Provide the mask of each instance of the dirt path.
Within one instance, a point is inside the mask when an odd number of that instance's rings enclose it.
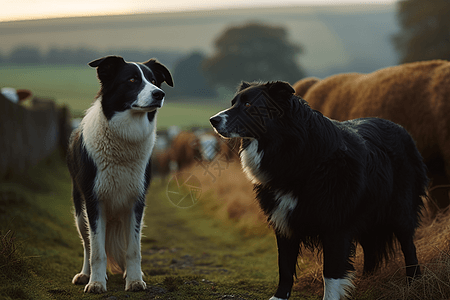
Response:
[[[276,285],[277,275],[275,242],[273,237],[245,237],[235,231],[233,227],[222,222],[208,218],[202,210],[201,201],[214,201],[205,197],[199,199],[200,203],[188,208],[182,208],[174,205],[167,196],[167,182],[162,182],[158,180],[152,184],[147,202],[144,236],[142,240],[143,270],[146,274],[146,280],[149,285],[147,296],[177,299],[269,299]]]

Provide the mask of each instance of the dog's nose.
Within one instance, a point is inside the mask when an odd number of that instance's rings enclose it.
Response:
[[[152,92],[152,96],[154,100],[161,100],[165,97],[165,93],[163,91],[159,90],[156,90]]]
[[[220,123],[222,119],[220,116],[214,116],[210,118],[210,122],[213,127],[217,127]]]

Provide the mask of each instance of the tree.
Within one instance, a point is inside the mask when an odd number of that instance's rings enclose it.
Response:
[[[400,63],[425,60],[438,59],[443,59],[450,60],[450,6],[448,0],[404,0],[399,2],[397,16],[400,24],[401,30],[398,34],[394,35],[392,40],[395,47],[400,54]]]
[[[87,48],[79,47],[81,48],[51,48],[47,53],[45,57],[45,62],[48,64],[72,64],[76,65],[77,64],[86,65],[88,62],[100,57],[102,54],[95,50]]]
[[[217,94],[215,90],[208,84],[202,70],[201,69],[201,65],[205,58],[205,54],[198,52],[194,52],[181,59],[175,66],[173,70],[174,76],[175,87],[174,91],[179,95],[197,97],[205,98],[208,97],[215,97]]]
[[[38,47],[25,45],[23,46],[19,46],[14,49],[9,56],[9,62],[15,64],[38,64],[42,62],[42,55]]]
[[[271,80],[284,80],[293,83],[301,78],[305,75],[296,62],[296,56],[301,54],[302,50],[301,46],[291,43],[288,39],[287,30],[282,27],[278,27],[255,23],[252,23],[241,26],[227,28],[216,40],[215,45],[216,51],[214,55],[203,62],[203,69],[209,80],[214,84],[223,86],[234,89],[240,81]]]

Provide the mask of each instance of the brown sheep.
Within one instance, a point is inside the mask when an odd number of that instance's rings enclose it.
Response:
[[[448,185],[450,181],[450,62],[441,60],[417,62],[382,69],[369,74],[348,73],[331,76],[322,80],[315,78],[308,78],[301,80],[294,84],[295,93],[308,101],[311,107],[321,112],[332,119],[345,120],[363,117],[378,117],[387,119],[402,125],[413,136],[429,170],[429,176],[432,180],[432,186]],[[439,208],[446,208],[450,202],[447,188],[437,188],[431,191],[432,198],[436,201]]]

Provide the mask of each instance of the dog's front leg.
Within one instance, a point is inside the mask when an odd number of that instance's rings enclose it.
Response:
[[[348,298],[350,295],[351,291],[354,287],[352,280],[354,273],[354,269],[351,263],[350,257],[352,250],[352,239],[350,234],[344,233],[338,233],[336,232],[327,236],[322,239],[323,249],[323,267],[324,289],[324,295],[323,300],[340,300]]]
[[[95,205],[87,205],[88,216],[90,227],[90,258],[91,274],[89,282],[86,286],[84,291],[91,293],[101,293],[106,292],[106,283],[107,277],[106,273],[107,263],[107,257],[105,249],[106,221],[103,207],[97,204]]]
[[[290,295],[293,284],[293,277],[295,274],[297,259],[299,252],[299,240],[285,237],[283,234],[277,233],[276,234],[278,249],[279,278],[279,283],[278,288],[274,296],[269,300],[281,300],[288,299]]]
[[[140,291],[146,289],[146,284],[143,280],[141,268],[141,246],[140,244],[143,214],[145,205],[144,200],[139,200],[135,205],[131,213],[130,222],[130,228],[129,239],[126,256],[126,282],[125,291]]]

